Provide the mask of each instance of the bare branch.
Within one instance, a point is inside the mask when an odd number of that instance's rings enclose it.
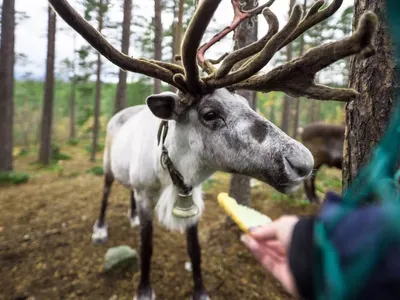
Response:
[[[221,1],[222,0],[203,0],[199,5],[185,33],[182,44],[182,51],[181,49],[182,61],[185,72],[185,78],[187,83],[187,87],[189,91],[195,94],[199,93],[201,91],[201,87],[197,62],[197,50],[207,27],[211,20],[213,15]]]
[[[374,54],[374,47],[371,43],[376,32],[377,18],[375,14],[371,12],[367,12],[361,17],[357,31],[351,37],[335,42],[319,46],[311,49],[297,59],[280,66],[265,74],[256,75],[240,83],[231,86],[236,89],[245,89],[263,92],[278,91],[282,91],[293,97],[298,97],[303,96],[316,99],[323,100],[351,101],[359,94],[355,91],[350,89],[339,89],[315,84],[315,76],[317,72],[335,62],[348,56],[357,54],[362,58],[366,58]]]
[[[250,62],[243,67],[238,70],[228,74],[220,79],[210,79],[207,84],[216,88],[227,86],[237,83],[250,77],[254,74],[261,70],[270,60],[276,52],[282,42],[288,35],[295,30],[301,18],[302,10],[300,6],[296,5],[293,9],[293,11],[288,22],[284,28],[272,37],[260,52],[252,58]]]
[[[221,39],[234,30],[245,20],[251,17],[256,16],[261,13],[267,7],[271,6],[275,0],[271,0],[264,4],[251,10],[247,11],[242,11],[240,7],[240,0],[231,0],[234,11],[234,18],[230,26],[225,27],[223,30],[218,33],[208,42],[204,44],[199,48],[197,56],[200,64],[205,61],[205,52],[212,46],[221,40]]]
[[[92,46],[101,54],[110,61],[122,69],[125,70],[138,73],[162,80],[167,83],[177,87],[172,78],[174,74],[169,70],[156,64],[151,63],[141,60],[129,57],[115,48],[94,28],[82,17],[74,10],[66,0],[49,0],[49,2],[58,15],[76,31]]]
[[[261,51],[269,40],[278,32],[279,27],[279,23],[278,19],[274,13],[268,9],[264,9],[263,14],[267,21],[269,26],[268,33],[264,37],[257,41],[249,45],[235,51],[229,54],[224,60],[222,64],[219,68],[215,74],[215,78],[218,79],[228,74],[235,64],[244,59],[254,55]]]

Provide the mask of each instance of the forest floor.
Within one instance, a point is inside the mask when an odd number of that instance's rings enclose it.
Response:
[[[108,248],[119,245],[128,245],[137,250],[139,246],[139,228],[132,229],[126,216],[129,205],[129,192],[117,183],[113,185],[107,217],[109,229],[109,239],[104,245],[91,244],[91,231],[98,214],[102,192],[103,177],[86,172],[92,167],[100,164],[101,153],[96,164],[89,162],[87,153],[79,146],[63,146],[62,151],[71,155],[73,159],[45,169],[31,163],[36,159],[36,153],[16,158],[15,166],[17,171],[25,171],[31,174],[31,181],[21,185],[0,187],[0,299],[97,299],[132,299],[137,286],[139,274],[136,269],[104,274],[102,270],[103,259]],[[234,226],[227,225],[226,217],[216,200],[217,193],[228,191],[229,175],[218,173],[204,185],[205,211],[200,223],[200,236],[202,249],[204,281],[212,300],[267,299],[291,299],[278,282],[263,270],[239,240],[240,231]],[[188,258],[186,254],[185,237],[177,233],[171,233],[159,226],[156,221],[154,236],[154,246],[152,266],[152,283],[158,299],[164,300],[181,299],[190,299],[192,285],[191,274],[183,268]],[[293,197],[283,196],[263,183],[252,188],[252,206],[274,219],[283,214],[312,214],[319,208],[315,205],[308,205],[301,190]],[[320,190],[340,191],[340,171],[324,169],[317,182]]]

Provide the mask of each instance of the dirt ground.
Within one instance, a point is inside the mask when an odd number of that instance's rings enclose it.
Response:
[[[132,270],[108,274],[102,274],[103,258],[108,248],[119,245],[126,245],[139,249],[139,236],[137,228],[132,229],[126,216],[129,204],[129,192],[117,183],[113,185],[107,217],[109,229],[109,239],[104,245],[92,245],[91,240],[91,231],[99,210],[103,178],[84,172],[94,165],[88,162],[87,155],[71,148],[67,152],[73,156],[73,160],[62,162],[62,167],[56,171],[35,171],[36,166],[29,164],[36,157],[32,156],[17,159],[16,170],[30,170],[30,174],[35,174],[30,182],[19,186],[0,187],[0,299],[132,299],[137,287],[139,272]],[[203,271],[206,287],[213,300],[260,299],[291,299],[278,282],[262,269],[238,239],[240,233],[235,226],[226,225],[226,217],[216,201],[216,193],[228,191],[229,176],[220,173],[204,194],[206,209],[200,224],[200,232],[203,260]],[[171,233],[156,224],[154,236],[154,248],[152,266],[152,282],[158,299],[190,299],[192,285],[191,274],[183,267],[188,258],[186,254],[185,236],[175,233]],[[274,218],[286,213],[309,214],[315,212],[318,207],[311,205],[305,205],[304,201],[282,200],[265,184],[253,188],[253,207]]]

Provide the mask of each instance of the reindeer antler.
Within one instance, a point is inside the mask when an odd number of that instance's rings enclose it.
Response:
[[[321,0],[317,1],[302,18],[302,9],[297,4],[294,8],[287,24],[279,31],[279,24],[276,16],[268,7],[273,4],[275,0],[270,0],[266,3],[249,11],[243,11],[240,6],[240,0],[231,0],[234,10],[234,19],[230,26],[225,28],[208,42],[199,47],[202,38],[206,29],[221,1],[222,0],[203,0],[197,8],[183,39],[181,53],[182,65],[141,58],[135,58],[129,57],[116,49],[94,28],[70,6],[67,0],[48,0],[56,12],[100,53],[113,63],[122,69],[156,78],[174,86],[184,93],[183,102],[189,105],[203,94],[218,88],[227,87],[235,89],[244,89],[264,92],[275,91],[282,91],[292,96],[304,96],[322,100],[329,100],[350,101],[357,95],[356,91],[348,89],[337,89],[315,84],[314,79],[317,72],[338,60],[348,56],[358,54],[365,58],[375,53],[372,41],[376,27],[376,16],[371,12],[364,14],[360,21],[357,31],[350,37],[337,42],[315,47],[296,59],[274,69],[266,74],[258,73],[272,58],[275,53],[297,38],[307,30],[318,23],[331,16],[340,8],[343,0],[333,0],[331,4],[324,9],[320,10],[325,2]],[[264,15],[270,27],[266,35],[257,42],[222,57],[222,62],[219,69],[215,68],[212,61],[205,59],[205,52],[230,32],[236,29],[243,21],[261,13]],[[199,66],[206,70],[209,75],[200,78],[199,71]]]
[[[350,37],[337,42],[319,46],[311,49],[300,57],[274,69],[266,74],[256,74],[268,63],[275,53],[294,40],[310,28],[331,16],[340,8],[343,0],[335,0],[323,10],[319,9],[324,5],[325,1],[316,1],[301,20],[302,8],[295,6],[287,24],[282,30],[278,31],[278,21],[276,17],[268,8],[264,8],[263,14],[269,25],[268,33],[260,40],[244,48],[234,51],[223,60],[220,68],[210,67],[210,63],[204,58],[204,52],[201,47],[198,54],[200,66],[205,67],[209,75],[202,79],[209,89],[228,87],[235,89],[244,89],[263,92],[282,91],[294,97],[303,96],[323,100],[351,101],[358,93],[351,89],[339,89],[315,84],[314,79],[317,72],[337,61],[348,56],[358,54],[365,58],[374,54],[374,48],[372,44],[372,40],[375,33],[377,20],[376,15],[371,12],[365,13],[360,20],[357,31]],[[208,49],[230,31],[225,28],[203,47]],[[228,28],[237,27],[238,1],[232,0],[235,13],[234,23]],[[239,69],[232,71],[235,64],[245,61]]]
[[[62,18],[75,30],[91,45],[105,57],[113,63],[122,69],[156,78],[177,87],[173,79],[174,73],[169,69],[165,67],[172,64],[165,64],[162,66],[157,63],[153,63],[149,61],[132,58],[124,54],[115,48],[94,28],[81,16],[74,10],[66,0],[48,0],[52,7],[59,15]]]

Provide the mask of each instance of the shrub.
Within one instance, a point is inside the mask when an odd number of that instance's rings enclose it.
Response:
[[[21,184],[27,182],[30,178],[29,174],[18,172],[11,171],[7,172],[0,172],[0,184]]]
[[[93,167],[86,172],[89,173],[93,174],[97,176],[100,176],[104,174],[104,171],[102,166],[95,166]]]
[[[70,160],[71,158],[71,156],[67,154],[63,153],[59,152],[61,153],[55,154],[57,155],[52,155],[52,160],[55,161],[66,160]]]
[[[53,143],[51,147],[51,160],[56,162],[62,160],[70,160],[71,158],[71,156],[67,154],[61,152],[61,149],[59,145],[54,143]]]
[[[79,144],[80,140],[79,142],[79,139],[75,138],[71,139],[66,143],[71,146],[75,146]]]
[[[97,153],[103,151],[104,149],[104,144],[100,143],[98,143],[97,147],[97,151],[96,151]],[[92,145],[89,145],[85,147],[86,151],[90,153],[92,152]]]

